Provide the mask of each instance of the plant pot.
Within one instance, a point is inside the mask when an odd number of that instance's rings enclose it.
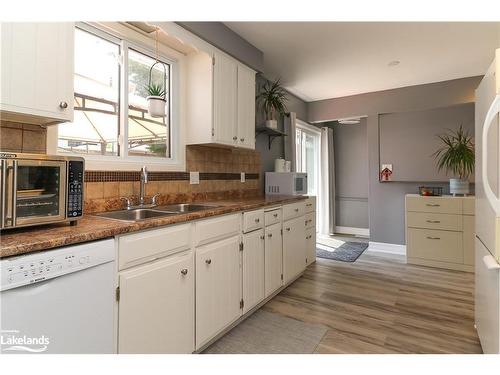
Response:
[[[162,117],[162,119],[165,115],[166,100],[159,96],[149,96],[147,97],[148,103],[148,112],[151,117]]]
[[[450,194],[454,195],[454,196],[458,194],[462,195],[466,196],[465,195],[469,194],[470,190],[469,189],[469,181],[464,179],[450,179]]]
[[[266,126],[267,127],[272,129],[276,129],[278,128],[278,124],[277,120],[266,120],[265,124]]]

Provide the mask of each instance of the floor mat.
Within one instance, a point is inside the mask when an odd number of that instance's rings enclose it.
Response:
[[[332,247],[325,246],[317,247],[316,252],[317,257],[329,259],[346,262],[354,262],[368,247],[368,243],[354,242],[345,242],[336,248]]]

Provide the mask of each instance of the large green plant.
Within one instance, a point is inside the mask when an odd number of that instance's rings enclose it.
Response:
[[[261,92],[256,96],[257,102],[261,107],[264,111],[268,120],[272,120],[276,119],[276,114],[284,115],[287,110],[285,102],[288,100],[286,90],[282,87],[280,83],[280,79],[279,78],[272,82],[268,81],[264,84]]]
[[[461,179],[466,179],[473,173],[475,164],[474,147],[471,135],[460,126],[458,130],[454,131],[449,130],[447,134],[439,135],[438,137],[442,142],[443,146],[433,154],[437,161],[438,170],[445,170],[447,174],[449,172]]]

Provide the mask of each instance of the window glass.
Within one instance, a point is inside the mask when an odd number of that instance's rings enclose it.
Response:
[[[119,115],[120,71],[118,59],[120,52],[119,45],[83,30],[76,28],[75,33],[74,82],[74,122],[58,125],[58,151],[87,154],[110,155],[118,155]]]
[[[129,48],[128,57],[128,99],[129,103],[128,120],[128,151],[129,155],[141,156],[170,157],[170,66],[165,63],[159,63],[154,66],[151,76],[151,83],[160,86],[165,89],[165,117],[151,117],[148,113],[148,103],[147,99],[148,95],[147,87],[149,83],[150,68],[156,61],[155,59]]]

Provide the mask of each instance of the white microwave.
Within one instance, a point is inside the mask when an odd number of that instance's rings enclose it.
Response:
[[[307,194],[307,173],[289,172],[265,172],[265,195],[303,195]]]

